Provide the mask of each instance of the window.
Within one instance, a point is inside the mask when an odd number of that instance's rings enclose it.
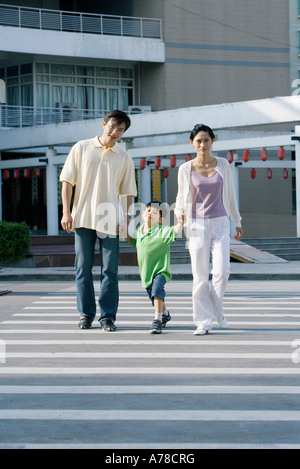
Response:
[[[102,117],[104,112],[110,109],[119,109],[127,111],[129,106],[133,104],[134,88],[134,75],[133,68],[83,65],[52,64],[41,62],[8,66],[0,69],[2,79],[6,80],[7,90],[7,104],[18,106],[34,106],[40,108],[56,108],[60,102],[75,104],[78,110],[84,110],[87,117]]]
[[[10,66],[3,70],[3,79],[6,75],[7,93],[7,104],[13,106],[33,106],[33,85],[32,64],[28,63],[30,64],[25,64]]]
[[[114,109],[118,108],[127,111],[129,106],[133,104],[133,92],[134,84],[132,68],[105,67],[96,67],[92,66],[37,63],[35,68],[36,72],[36,100],[37,106],[50,106],[55,107],[58,102],[76,103],[78,109],[89,111],[93,110],[102,114],[109,109]]]

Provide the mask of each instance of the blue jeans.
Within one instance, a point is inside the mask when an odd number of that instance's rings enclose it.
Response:
[[[75,276],[77,292],[77,306],[78,310],[82,316],[96,316],[96,311],[95,296],[92,270],[94,262],[94,258],[95,246],[97,238],[99,242],[100,262],[101,266],[100,277],[100,291],[99,296],[100,320],[106,318],[115,321],[117,312],[119,299],[118,276],[119,246],[119,237],[115,236],[97,237],[97,231],[84,228],[79,228],[75,230],[75,250],[76,254],[75,265],[76,272]]]
[[[152,302],[152,305],[154,305],[154,297],[159,297],[163,302],[165,298],[165,290],[164,288],[166,283],[166,279],[164,275],[160,274],[157,274],[154,278],[152,284],[148,287],[146,289],[147,292],[149,297]]]

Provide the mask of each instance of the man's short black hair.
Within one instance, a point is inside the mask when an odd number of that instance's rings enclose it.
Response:
[[[114,119],[117,123],[118,125],[122,123],[125,123],[126,129],[125,127],[125,131],[130,127],[131,123],[131,121],[128,115],[124,112],[120,110],[111,110],[106,113],[104,118],[104,122],[107,123],[110,119]]]

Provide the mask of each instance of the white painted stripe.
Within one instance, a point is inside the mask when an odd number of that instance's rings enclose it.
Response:
[[[249,394],[251,395],[255,394],[270,395],[277,394],[300,394],[300,386],[212,386],[209,385],[197,386],[190,385],[186,386],[126,386],[121,385],[117,386],[103,385],[105,386],[76,385],[56,386],[16,385],[4,385],[0,387],[0,394]]]
[[[182,368],[174,367],[162,368],[158,367],[154,368],[149,367],[145,368],[124,367],[120,368],[112,367],[89,367],[44,367],[40,368],[36,367],[8,367],[5,365],[0,365],[0,374],[27,375],[100,375],[111,374],[116,375],[180,375],[254,375],[300,375],[300,367],[282,368],[224,368],[188,368],[186,367]]]
[[[76,306],[53,306],[45,307],[41,306],[37,307],[31,306],[27,306],[29,307],[24,307],[23,310],[44,310],[46,309],[53,310],[57,309],[62,310],[71,309],[75,310],[77,309]]]
[[[294,318],[300,318],[300,314],[284,313],[275,313],[271,314],[265,313],[243,313],[239,314],[233,313],[234,314],[227,313],[225,317],[260,317],[264,318],[269,317],[275,317],[279,318],[283,317]],[[39,313],[16,313],[11,316],[16,317],[75,317],[79,318],[79,313],[65,313],[67,312],[53,313],[54,312],[48,313],[43,311]],[[154,317],[154,311],[151,313],[144,313],[143,311],[139,313],[132,313],[131,311],[127,313],[117,313],[117,317],[145,317]],[[187,313],[173,313],[172,311],[171,317],[178,317],[191,316],[191,312]]]
[[[236,310],[241,309],[251,309],[255,308],[262,309],[271,309],[276,308],[276,305],[282,305],[281,309],[290,309],[293,305],[297,305],[297,307],[291,309],[300,309],[300,302],[283,302],[277,301],[273,304],[270,302],[258,302],[252,303],[248,301],[246,302],[229,302],[223,301],[224,308],[229,309],[231,308]],[[122,301],[121,299],[119,302],[119,307],[125,307],[135,309],[139,307],[150,306],[150,299],[144,301],[138,300]],[[67,305],[71,306],[76,307],[77,302],[76,300],[70,301],[63,300],[65,301],[35,301],[31,304],[38,305]],[[192,307],[193,301],[180,301],[172,300],[172,301],[168,298],[166,298],[166,302],[169,308],[180,307]],[[267,305],[267,307],[263,306],[260,305]],[[137,306],[131,306],[133,305],[139,305]]]
[[[276,325],[281,326],[300,326],[300,322],[292,321],[230,321],[229,326],[234,325],[265,325],[272,326]],[[32,321],[24,320],[6,320],[1,322],[2,325],[9,324],[16,324],[14,325],[23,324],[29,325],[38,324],[74,324],[74,321],[61,320],[57,321],[53,320],[30,320]],[[149,325],[149,321],[126,321],[122,320],[118,321],[118,325]],[[192,319],[188,321],[172,321],[171,325],[192,325]]]
[[[133,334],[149,335],[149,327],[142,329],[137,329],[123,330],[118,327],[118,330],[112,333],[108,333],[101,330],[99,325],[88,330],[79,330],[77,327],[73,329],[9,329],[5,330],[5,329],[0,330],[0,335],[11,334],[22,334],[26,335],[31,334],[53,334],[57,335],[66,334],[68,335],[73,334],[82,335],[87,334],[91,335],[94,334],[108,335],[106,334],[115,335],[124,334],[135,335]],[[259,329],[252,330],[246,329],[214,329],[205,336],[194,336],[194,340],[203,340],[214,335],[230,335],[234,334],[241,335],[299,335],[299,329],[292,330],[288,329],[271,329],[273,330]],[[166,334],[170,334],[174,335],[179,334],[192,334],[195,329],[195,326],[184,329],[170,329],[169,325],[163,332],[162,336]],[[157,337],[158,342],[161,336]]]
[[[95,409],[91,410],[80,410],[74,409],[70,410],[60,409],[43,409],[39,410],[35,409],[0,409],[0,419],[9,420],[14,420],[18,419],[27,420],[61,420],[100,421],[104,420],[115,421],[123,420],[130,421],[224,421],[273,421],[277,422],[281,421],[296,422],[300,421],[300,411],[268,410],[184,410],[152,410],[148,411],[142,410],[99,410]]]
[[[230,353],[225,352],[221,353],[184,353],[150,352],[146,353],[140,352],[127,353],[123,352],[119,353],[107,352],[6,352],[6,359],[15,358],[22,358],[26,359],[31,358],[76,358],[80,359],[93,358],[107,358],[114,359],[119,358],[140,360],[138,359],[217,359],[250,359],[259,360],[261,359],[265,360],[286,359],[291,360],[291,356],[292,352],[288,353],[248,353],[246,352]]]
[[[72,300],[76,301],[76,293],[75,295],[71,294],[66,296],[64,296],[59,293],[55,294],[57,296],[51,296],[54,293],[51,293],[51,295],[49,293],[49,296],[41,296],[40,299],[47,300],[55,299],[56,300],[58,298],[65,300]]]
[[[228,296],[226,293],[224,299],[226,301],[262,301],[266,300],[270,301],[285,300],[300,300],[300,295],[296,294],[293,296],[274,296],[270,297],[264,296],[239,296],[241,295],[233,296]],[[62,299],[76,299],[76,292],[69,295],[65,295],[59,292],[55,293],[52,293],[47,296],[41,296],[40,298],[44,300],[61,298]],[[140,298],[149,300],[145,291],[142,288],[141,291],[136,293],[135,295],[127,295],[120,291],[120,300],[127,300]],[[188,292],[187,294],[183,296],[177,295],[167,292],[167,297],[175,301],[180,300],[186,300],[192,298],[192,292]],[[94,298],[96,299],[98,298],[97,293]],[[56,296],[50,296],[54,294]]]
[[[255,305],[254,305],[250,307],[247,306],[235,307],[230,306],[226,307],[226,306],[222,309],[227,310],[240,310],[243,314],[243,311],[251,310],[255,309],[261,311],[271,311],[275,310],[286,311],[298,311],[299,314],[300,309],[300,305],[297,307],[275,307],[277,306],[262,307]],[[298,313],[298,317],[300,316]]]
[[[232,307],[239,305],[252,306],[267,305],[271,308],[273,304],[272,301],[257,301],[253,302],[248,300],[242,301],[228,301],[224,300],[223,304],[228,306],[232,303]],[[76,299],[72,300],[62,300],[33,301],[32,304],[40,304],[42,305],[49,304],[53,305],[58,304],[62,304],[64,305],[71,304],[69,305],[78,303]],[[144,304],[149,304],[150,302],[149,298],[140,299],[138,300],[128,300],[120,299],[119,304],[125,306],[123,305]],[[170,305],[192,305],[193,302],[192,299],[183,301],[183,300],[170,299],[167,295],[166,302]],[[273,305],[278,305],[278,304],[286,306],[298,305],[299,308],[300,304],[300,301],[288,301],[290,302],[276,300]],[[97,301],[97,298],[94,299]]]
[[[0,443],[0,449],[70,449],[106,449],[118,450],[125,449],[139,449],[143,450],[150,449],[159,449],[163,450],[172,449],[179,450],[177,449],[189,450],[192,455],[194,450],[199,449],[300,449],[300,444],[264,443],[259,444],[255,443],[199,443],[195,442],[191,443],[178,443],[180,442],[170,443],[166,442],[162,444],[150,442],[136,443],[79,443],[26,443],[22,442],[18,443],[11,443]]]
[[[133,346],[143,345],[148,346],[155,346],[155,347],[163,345],[170,346],[194,346],[199,347],[199,341],[191,339],[192,340],[163,340],[159,339],[159,341],[155,340],[137,340],[139,339],[129,340],[120,339],[114,340],[103,340],[102,338],[98,340],[89,339],[85,340],[75,339],[77,340],[18,340],[5,340],[5,345],[74,345],[96,345],[100,346],[115,345],[124,346],[128,345]],[[269,341],[263,340],[259,341],[245,340],[242,341],[238,340],[213,340],[213,335],[208,335],[208,340],[203,343],[202,346],[208,346],[210,345],[214,347],[222,345],[237,346],[261,346],[265,347],[269,346],[284,347],[289,347],[291,350],[292,341]]]
[[[44,309],[53,310],[57,309],[60,310],[71,309],[76,310],[76,306],[61,306],[61,304],[57,306],[28,306],[23,308],[23,310],[46,310]],[[299,311],[299,307],[286,307],[282,308],[282,307],[271,306],[269,307],[256,307],[255,309],[270,311],[269,310]],[[138,306],[119,306],[118,309],[121,310],[127,309],[134,310],[144,310],[146,309],[153,310],[153,306],[151,305],[148,306],[142,305]],[[223,310],[242,310],[240,311],[249,310],[253,310],[253,306],[251,307],[246,306],[238,307],[228,307],[224,306]],[[179,309],[178,302],[173,308]],[[169,309],[171,304],[167,303]],[[193,307],[190,307],[187,309],[191,309]]]

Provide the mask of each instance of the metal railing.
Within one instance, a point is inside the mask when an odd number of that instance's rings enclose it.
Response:
[[[44,107],[18,106],[13,106],[0,104],[0,127],[11,127],[9,128],[22,127],[39,126],[43,125],[63,123],[67,122],[103,118],[105,114],[106,110],[92,110],[80,109],[69,107],[54,108]]]
[[[79,121],[95,119],[103,119],[107,110],[85,109],[79,109],[76,107],[65,105],[66,106],[52,108],[48,107],[16,106],[1,104],[0,102],[0,127],[10,128],[38,126],[63,123],[75,121]],[[124,112],[131,114],[140,114],[142,111],[128,111],[128,109],[124,109]]]
[[[109,35],[162,39],[162,34],[161,19],[153,18],[144,18],[95,14],[62,11],[23,7],[0,4],[0,25],[24,28],[30,28],[47,30]]]

